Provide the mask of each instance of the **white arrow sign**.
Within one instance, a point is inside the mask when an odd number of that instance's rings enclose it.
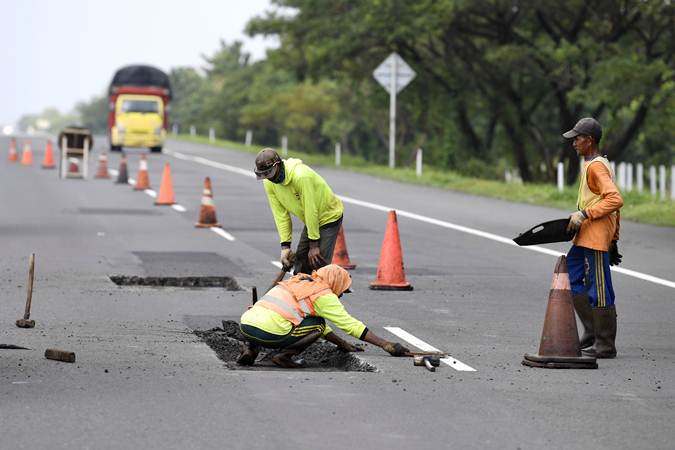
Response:
[[[395,163],[395,140],[396,118],[396,95],[412,81],[416,75],[410,66],[395,52],[389,55],[373,72],[374,78],[390,93],[390,119],[389,142],[389,167],[394,169]]]

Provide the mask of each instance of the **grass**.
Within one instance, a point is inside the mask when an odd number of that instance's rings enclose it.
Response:
[[[576,204],[577,187],[567,187],[560,193],[553,184],[525,184],[467,177],[452,171],[425,166],[422,177],[417,177],[414,168],[403,167],[392,170],[385,166],[370,163],[361,158],[343,154],[341,169],[367,174],[407,183],[430,186],[477,195],[516,202],[534,204],[564,209],[572,211]],[[623,193],[624,205],[621,211],[621,219],[656,225],[675,227],[675,202],[671,200],[661,200],[646,193]],[[248,147],[240,143],[223,140],[212,142],[206,137],[197,136],[193,137],[184,134],[171,137],[185,141],[216,146],[256,154],[262,147],[253,145]],[[334,156],[303,153],[289,150],[289,155],[298,158],[311,165],[324,166],[334,166]]]

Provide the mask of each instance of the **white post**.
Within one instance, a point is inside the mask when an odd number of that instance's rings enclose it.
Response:
[[[209,131],[209,141],[211,142],[215,142],[215,130],[212,128],[210,128]]]
[[[637,191],[642,194],[644,187],[644,168],[642,163],[637,163],[636,172],[636,177]]]
[[[341,166],[341,145],[338,141],[335,146],[335,165],[337,166]]]
[[[618,182],[620,190],[624,190],[626,186],[626,165],[624,162],[620,162],[618,166]]]
[[[398,68],[397,67],[397,58],[392,58],[392,64],[389,91],[390,89],[390,116],[389,139],[389,166],[392,170],[395,166],[395,144],[396,122],[396,97],[397,75]]]
[[[177,135],[178,133],[178,126],[177,124],[173,124],[172,127],[172,133],[173,135]]]
[[[282,136],[282,153],[285,158],[288,154],[288,141],[287,136]]]
[[[504,172],[505,181],[506,183],[510,183],[512,180],[512,175],[511,171],[507,168]]]
[[[245,142],[245,144],[247,147],[252,145],[252,129],[251,131],[250,129],[246,131]]]
[[[632,192],[633,188],[633,165],[632,163],[628,163],[626,167],[627,167],[626,190],[628,192]]]
[[[191,125],[190,128],[190,135],[193,137],[195,137],[196,133],[196,129],[195,126]]]
[[[559,162],[557,166],[557,187],[559,192],[562,192],[564,189],[564,164],[563,162]]]
[[[416,152],[416,174],[417,178],[422,176],[423,164],[423,152],[422,148],[418,148]]]
[[[616,165],[614,161],[611,161],[610,163],[611,171],[614,177],[616,178],[618,174],[617,173],[617,169]],[[617,181],[618,183],[618,180]]]
[[[653,196],[655,196],[657,191],[656,169],[653,165],[649,167],[650,187],[650,191]]]
[[[675,200],[675,165],[671,165],[671,200]]]
[[[661,200],[665,200],[666,196],[666,169],[665,165],[660,165],[659,168],[659,184],[660,198]]]

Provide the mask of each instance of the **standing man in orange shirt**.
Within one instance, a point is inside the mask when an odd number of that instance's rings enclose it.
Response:
[[[614,182],[614,177],[608,159],[600,154],[599,143],[602,137],[602,126],[593,118],[583,118],[570,130],[562,135],[568,139],[574,139],[573,145],[578,155],[584,158],[577,202],[577,210],[570,215],[568,230],[576,232],[572,247],[567,256],[567,261],[575,309],[584,327],[584,332],[579,344],[583,353],[600,358],[614,358],[616,354],[615,342],[617,325],[616,319],[615,296],[611,279],[610,265],[618,265],[621,261],[621,256],[618,252],[617,241],[619,237],[619,211],[623,204],[623,200]]]

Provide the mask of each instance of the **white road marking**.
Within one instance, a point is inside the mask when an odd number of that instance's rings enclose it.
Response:
[[[214,227],[210,227],[211,231],[230,241],[234,241],[235,239],[231,234],[220,228]]]
[[[144,191],[145,193],[153,198],[155,198],[157,197],[157,193],[154,190],[150,189],[145,189]]]
[[[133,185],[131,186],[135,185],[136,181],[136,180],[132,178],[128,178],[128,184]]]
[[[441,220],[387,206],[338,195],[343,202],[385,212],[392,210],[396,210],[398,216],[406,217],[415,220],[472,235],[522,249],[537,252],[557,257],[566,254],[558,251],[538,246],[528,246],[520,247],[510,238]],[[241,168],[213,161],[200,157],[191,156],[176,152],[167,151],[166,154],[170,155],[183,160],[193,161],[205,165],[225,170],[252,178],[255,178],[255,174],[250,170],[241,169]],[[609,268],[614,272],[619,273],[636,278],[675,289],[675,281],[665,279],[629,269],[613,266]]]
[[[275,266],[280,269],[282,269],[282,265],[280,261],[271,261],[271,264]]]
[[[179,204],[174,204],[170,206],[173,207],[171,208],[179,212],[185,212],[187,211],[186,208]]]
[[[398,327],[383,327],[388,331],[423,351],[432,352],[441,352],[440,350],[423,341],[404,330]],[[456,370],[463,371],[475,372],[475,369],[452,357],[453,356],[447,355],[449,356],[441,359],[442,362]]]
[[[119,172],[118,170],[114,169],[109,169],[109,173],[113,176],[118,176]]]

